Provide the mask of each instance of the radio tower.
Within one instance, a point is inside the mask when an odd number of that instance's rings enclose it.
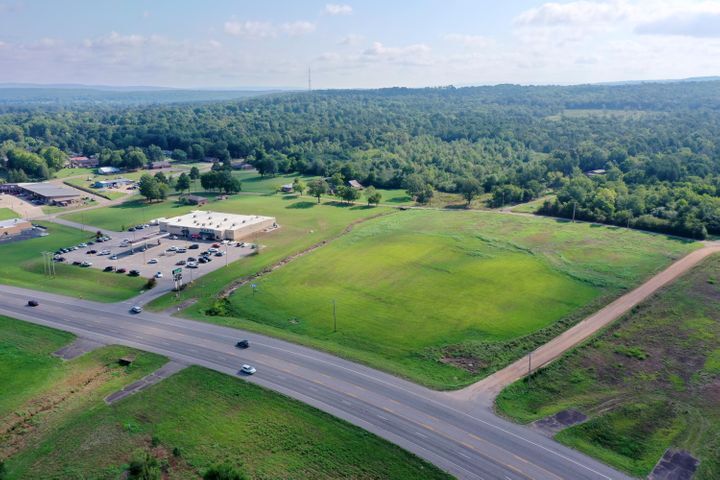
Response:
[[[309,66],[308,71],[308,91],[312,91],[312,87],[311,70]]]

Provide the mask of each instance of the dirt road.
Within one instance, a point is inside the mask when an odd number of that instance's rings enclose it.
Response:
[[[582,342],[604,327],[617,319],[661,288],[672,282],[712,253],[720,253],[720,242],[707,242],[705,246],[680,259],[661,272],[657,274],[635,289],[622,296],[531,353],[492,375],[461,390],[446,394],[458,400],[481,402],[489,404],[504,387],[526,376],[530,367],[534,371],[551,362],[573,347]]]

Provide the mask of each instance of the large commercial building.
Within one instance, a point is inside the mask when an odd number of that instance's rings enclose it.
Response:
[[[277,228],[276,218],[253,215],[241,215],[208,211],[193,211],[188,214],[168,219],[163,218],[158,220],[160,231],[186,238],[212,240],[231,240],[235,241],[246,238],[254,234]]]
[[[13,194],[28,195],[33,199],[46,204],[54,205],[65,206],[81,202],[83,195],[81,191],[66,186],[48,182],[41,182],[39,183],[10,183],[0,185],[0,192]]]

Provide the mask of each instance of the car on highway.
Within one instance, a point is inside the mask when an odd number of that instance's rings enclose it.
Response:
[[[79,266],[83,263],[82,262],[77,260],[72,262],[72,265]]]
[[[192,244],[187,248],[192,249],[199,249],[199,244],[195,243],[196,244]]]
[[[202,256],[198,259],[198,263],[203,264],[208,263],[211,261],[208,257]]]
[[[192,269],[198,268],[198,264],[196,262],[190,261],[186,263],[185,267],[188,268],[194,268]]]
[[[35,307],[39,305],[39,302],[36,300],[29,300],[27,303],[27,305],[31,307]]]
[[[184,260],[180,260],[174,265],[181,266],[182,266],[186,264],[186,261]]]
[[[107,250],[103,250],[97,254],[101,256],[107,255],[109,255],[111,254],[110,250],[105,249]]]
[[[177,246],[173,246],[169,247],[166,251],[171,252],[175,252],[179,249],[178,248]]]
[[[243,349],[249,348],[249,341],[245,339],[238,341],[235,346],[238,348]]]
[[[220,246],[220,244],[218,243],[213,243],[212,246],[214,248],[219,248]]]
[[[215,256],[218,257],[223,257],[225,254],[225,252],[221,251],[219,251],[215,253]]]
[[[178,247],[176,251],[178,253],[186,253],[187,251],[187,249],[183,247]]]
[[[82,267],[88,267],[92,266],[92,262],[84,261],[81,264]]]
[[[158,279],[162,279],[163,277],[163,276],[162,272],[159,272],[159,271],[155,274],[155,278]]]
[[[97,252],[97,250],[91,249],[87,251],[86,254],[96,254]]]
[[[111,272],[115,270],[115,267],[111,266],[107,266],[102,270],[105,272]]]
[[[83,243],[85,242],[78,244],[78,247],[81,248],[86,248],[88,246],[87,243]]]
[[[143,311],[142,307],[138,305],[135,305],[129,310],[133,313],[140,313]]]
[[[131,276],[136,277],[140,275],[140,272],[137,270],[135,269],[128,271],[128,275]]]
[[[256,368],[250,365],[246,364],[242,365],[242,366],[240,371],[244,374],[248,375],[252,375],[257,372]]]
[[[206,250],[210,253],[215,253],[219,251],[218,248],[214,247],[213,247]]]
[[[123,274],[127,272],[128,271],[124,268],[120,268],[116,270],[116,274],[117,273]]]
[[[111,260],[118,260],[118,256],[117,255],[113,255],[108,258]]]
[[[148,262],[148,264],[157,264],[158,262],[159,261],[155,258],[151,258]]]
[[[127,231],[132,232],[134,232],[136,230],[135,227],[131,227],[127,229]]]

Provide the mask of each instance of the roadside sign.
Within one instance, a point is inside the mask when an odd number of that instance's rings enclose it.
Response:
[[[175,268],[177,269],[173,269],[172,272],[173,275],[177,275],[182,273],[182,268]]]

